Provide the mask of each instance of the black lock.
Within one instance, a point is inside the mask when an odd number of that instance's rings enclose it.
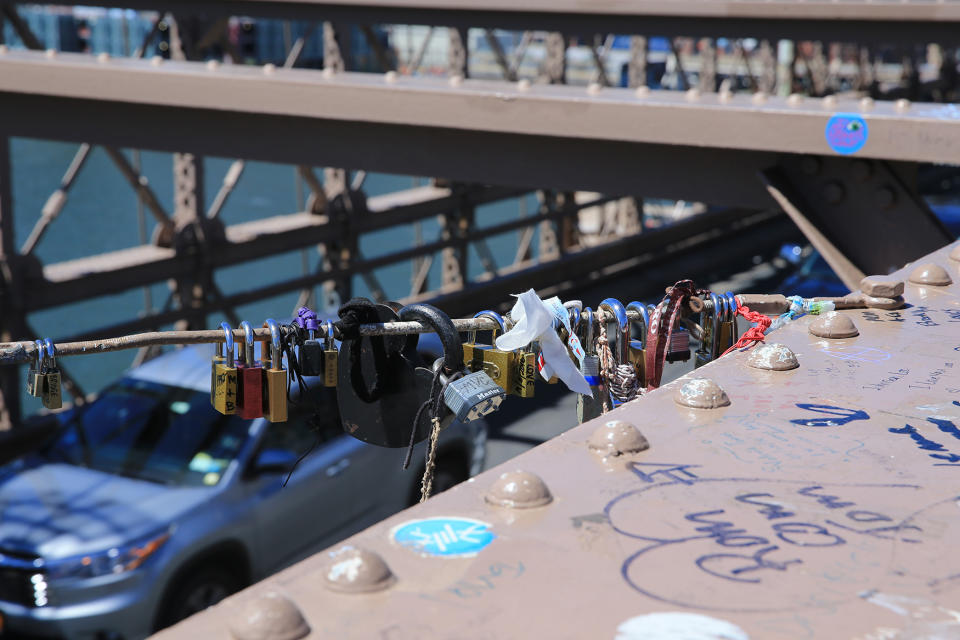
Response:
[[[310,338],[304,341],[299,348],[299,363],[301,374],[305,376],[319,376],[324,374],[324,357],[323,346],[321,342],[315,338],[315,331],[309,331]]]

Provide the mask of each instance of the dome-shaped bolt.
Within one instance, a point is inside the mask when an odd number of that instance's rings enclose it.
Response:
[[[766,93],[762,91],[758,91],[752,95],[751,100],[753,104],[758,106],[766,104],[768,97]]]
[[[321,72],[321,76],[325,79],[329,80],[335,78],[336,72],[333,68],[329,67],[325,67]]]
[[[804,96],[798,93],[793,93],[788,96],[786,101],[788,105],[795,107],[801,105],[804,99]]]
[[[823,98],[821,104],[822,108],[831,110],[836,108],[837,104],[837,99],[835,95],[830,95]]]
[[[885,298],[895,298],[902,295],[904,291],[904,282],[883,276],[874,275],[865,277],[861,280],[860,287],[861,291],[867,296]]]
[[[106,52],[102,52],[97,55],[97,59],[98,63],[105,63],[109,62],[110,58],[110,54]]]
[[[205,66],[209,70],[213,71],[219,69],[220,65],[219,61],[212,59],[207,61]]]
[[[609,420],[595,430],[588,441],[588,448],[597,455],[606,458],[641,452],[650,448],[648,440],[644,437],[637,427],[629,423],[618,420]]]
[[[531,86],[531,81],[526,78],[522,78],[517,83],[517,90],[522,92],[526,92],[530,90]]]
[[[845,195],[845,191],[841,183],[837,181],[830,181],[823,186],[822,191],[822,195],[827,202],[831,204],[838,204],[843,201]]]
[[[809,332],[813,335],[818,337],[836,339],[853,337],[859,335],[859,331],[850,317],[833,311],[821,315],[809,325]]]
[[[0,55],[6,54],[8,51],[8,46],[4,44],[0,44]]]
[[[535,474],[523,471],[504,472],[493,484],[485,496],[485,500],[489,504],[511,508],[520,509],[539,507],[550,503],[553,499],[552,494],[542,479]]]
[[[272,63],[267,63],[263,65],[262,71],[264,75],[273,75],[276,71],[276,66]]]
[[[394,583],[395,579],[390,569],[381,557],[372,551],[351,546],[344,546],[337,550],[329,553],[331,560],[326,567],[324,575],[325,584],[330,590],[347,593],[365,593],[385,589]]]
[[[464,77],[458,74],[450,76],[448,80],[448,84],[452,87],[460,87],[464,81]]]
[[[649,87],[645,86],[641,86],[636,89],[634,93],[636,97],[640,98],[644,98],[649,97],[651,91]]]
[[[155,67],[161,66],[162,65],[164,61],[162,57],[158,55],[155,55],[151,57],[150,64]]]
[[[701,97],[701,92],[699,88],[694,87],[689,89],[685,93],[685,99],[690,102],[695,102],[699,101]]]
[[[949,259],[960,262],[960,244],[953,248],[953,249],[949,255]]]
[[[894,104],[894,109],[899,113],[904,113],[908,111],[911,107],[911,102],[906,99],[897,99]]]
[[[751,367],[764,370],[781,371],[791,370],[800,367],[795,354],[790,348],[782,344],[764,344],[756,347],[747,359],[747,364]]]
[[[925,263],[915,268],[910,274],[909,279],[910,283],[932,286],[947,286],[952,284],[952,279],[943,267],[934,263]]]
[[[874,201],[878,208],[883,209],[890,209],[896,202],[896,194],[894,190],[886,186],[876,189],[874,196]]]
[[[231,636],[236,640],[297,640],[310,634],[310,628],[297,606],[286,597],[274,592],[270,592],[245,603],[235,611],[228,624]]]
[[[816,175],[820,172],[821,166],[820,160],[813,156],[805,156],[801,158],[800,167],[802,172],[807,175]]]
[[[393,84],[397,82],[398,76],[397,72],[394,70],[389,70],[384,75],[384,81],[389,84]]]
[[[587,93],[591,95],[596,95],[600,93],[603,87],[598,83],[594,82],[595,83],[590,83],[587,87]]]
[[[861,111],[871,111],[874,109],[875,103],[874,99],[870,97],[863,97],[859,102],[859,104]]]
[[[673,397],[676,403],[683,406],[701,409],[712,409],[730,405],[729,397],[713,380],[704,378],[686,380]]]
[[[50,59],[56,58],[57,54],[57,50],[52,48],[49,48],[45,50],[45,56]]]

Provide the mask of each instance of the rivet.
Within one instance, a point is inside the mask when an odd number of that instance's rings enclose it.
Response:
[[[685,96],[686,100],[690,102],[695,102],[700,100],[701,94],[700,90],[695,87],[689,89],[685,92]]]
[[[730,103],[733,99],[733,93],[728,89],[724,89],[726,90],[721,90],[718,94],[718,102],[725,104]]]
[[[458,87],[462,85],[464,81],[464,77],[461,75],[453,75],[449,77],[448,84],[453,87]]]
[[[484,498],[487,503],[494,505],[517,509],[522,509],[539,507],[550,503],[553,498],[548,488],[542,479],[535,474],[523,471],[504,472],[493,484]]]
[[[821,164],[819,159],[813,156],[802,156],[800,167],[802,172],[807,175],[816,175],[820,172]]]
[[[530,91],[531,86],[531,80],[524,78],[517,81],[517,89],[522,92]]]
[[[835,109],[837,105],[837,100],[836,96],[832,95],[828,95],[822,99],[821,107],[825,109]]]
[[[894,109],[899,113],[904,113],[908,111],[911,107],[911,102],[906,99],[898,99],[894,104]]]
[[[874,195],[874,199],[877,206],[882,209],[887,209],[892,207],[896,202],[896,193],[889,187],[885,186],[877,189]]]
[[[649,87],[645,86],[641,86],[636,88],[635,92],[635,96],[639,98],[645,98],[649,97],[651,91]]]
[[[389,70],[384,75],[384,81],[389,84],[397,83],[398,75],[395,70]]]
[[[45,50],[45,56],[50,59],[55,58],[57,55],[57,50],[52,48],[49,48]]]
[[[163,64],[163,59],[162,57],[158,55],[153,55],[150,61],[150,64],[155,67],[157,67]]]
[[[99,63],[105,63],[109,61],[110,57],[109,53],[105,52],[102,52],[98,54],[96,58]]]
[[[272,63],[267,63],[263,65],[262,72],[266,75],[273,75],[276,71],[276,66]]]
[[[220,66],[220,62],[216,60],[212,59],[206,62],[206,68],[211,71],[217,70]]]
[[[6,54],[8,51],[8,46],[4,44],[0,44],[0,55]]]
[[[915,268],[910,274],[909,279],[910,283],[933,286],[947,286],[952,284],[952,279],[943,267],[934,263],[925,263]]]
[[[764,344],[756,347],[747,359],[747,364],[754,368],[766,370],[779,371],[791,370],[800,367],[795,354],[790,348],[782,344]]]
[[[863,278],[860,283],[860,289],[865,295],[873,297],[890,298],[895,298],[902,295],[904,291],[904,281],[894,280],[884,276],[875,275]]]
[[[320,72],[323,78],[328,80],[334,78],[335,74],[335,70],[330,67],[326,67]]]
[[[949,255],[949,259],[960,262],[960,244],[953,248],[953,249]]]
[[[788,96],[787,100],[787,104],[791,106],[799,106],[804,101],[804,96],[797,93],[793,93]]]
[[[649,443],[636,426],[620,420],[610,420],[603,424],[594,431],[588,442],[588,448],[596,454],[605,458],[640,452],[650,448]]]
[[[766,93],[762,91],[758,91],[751,96],[751,102],[755,105],[764,105],[767,101],[768,97]]]
[[[395,581],[395,577],[383,559],[376,553],[367,549],[346,545],[328,554],[332,560],[327,564],[324,573],[325,586],[334,591],[348,593],[366,593],[384,589],[392,585]]]
[[[860,182],[865,182],[871,178],[873,173],[873,167],[870,162],[862,159],[852,160],[851,167],[851,171],[855,179]]]
[[[596,95],[600,93],[603,87],[598,83],[594,82],[587,85],[587,93],[591,95]]]
[[[237,640],[297,640],[310,634],[311,630],[297,606],[289,598],[274,592],[269,592],[250,601],[243,603],[242,607],[236,607],[233,614],[229,618],[228,625],[231,636]]]
[[[826,201],[831,204],[838,204],[843,201],[845,195],[845,191],[841,183],[837,181],[830,181],[825,184],[822,189],[822,194]]]
[[[872,111],[875,105],[874,99],[868,96],[860,99],[859,104],[861,111]]]
[[[674,400],[677,404],[688,407],[702,409],[712,409],[730,405],[729,397],[713,380],[705,378],[687,379],[674,395]]]
[[[833,311],[821,315],[810,324],[808,329],[811,334],[818,337],[836,339],[853,337],[859,335],[859,331],[850,317]]]

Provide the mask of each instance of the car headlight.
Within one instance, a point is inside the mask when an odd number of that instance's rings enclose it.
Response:
[[[46,564],[46,575],[48,579],[53,580],[72,578],[91,578],[99,576],[124,573],[138,568],[170,538],[170,531],[166,530],[161,533],[152,535],[132,543],[95,553],[50,562]]]

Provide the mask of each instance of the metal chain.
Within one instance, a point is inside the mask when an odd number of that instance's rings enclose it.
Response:
[[[424,502],[429,498],[432,491],[433,478],[435,469],[437,446],[440,430],[440,420],[436,417],[432,417],[432,427],[428,451],[428,455],[422,481],[420,503]]]

